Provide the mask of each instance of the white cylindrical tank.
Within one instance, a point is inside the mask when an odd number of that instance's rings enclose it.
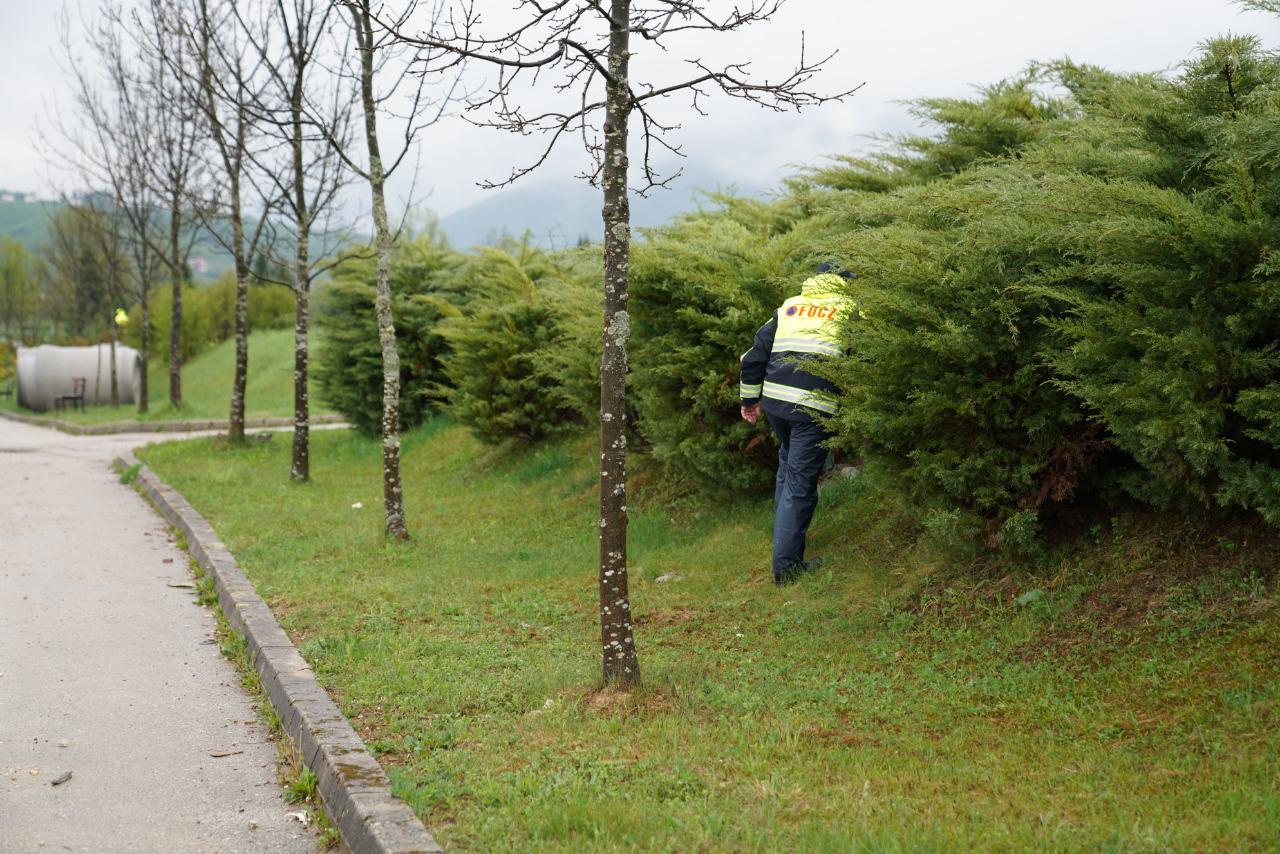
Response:
[[[34,411],[46,411],[52,408],[57,397],[73,392],[75,378],[85,379],[85,405],[108,405],[111,401],[111,344],[101,344],[88,347],[65,347],[46,345],[30,348],[18,348],[18,404]],[[116,344],[115,353],[119,400],[122,405],[136,404],[140,396],[143,365],[138,350]]]
[[[28,348],[18,347],[16,358],[17,396],[17,403],[23,407],[31,408],[31,404],[26,398],[25,394],[26,390],[32,388],[34,384],[34,371],[36,348]]]

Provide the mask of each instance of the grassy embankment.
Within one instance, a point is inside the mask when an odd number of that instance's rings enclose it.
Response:
[[[858,480],[831,484],[810,539],[813,551],[828,558],[823,572],[781,590],[766,582],[769,508],[710,502],[674,509],[651,496],[635,513],[632,530],[633,592],[645,688],[630,698],[598,689],[595,579],[594,450],[585,438],[509,455],[483,448],[459,428],[437,421],[405,438],[406,503],[414,539],[405,545],[382,541],[377,444],[341,430],[313,436],[314,484],[289,484],[286,440],[234,451],[200,440],[149,447],[143,457],[209,517],[337,700],[390,771],[396,789],[451,849],[667,850],[1260,849],[1280,847],[1280,620],[1276,580],[1280,543],[1272,530],[1240,523],[1211,530],[1149,515],[1122,517],[1050,564],[1006,574],[946,568],[938,557],[906,545],[885,508]]]
[[[227,340],[199,355],[182,367],[183,405],[178,410],[168,404],[168,362],[164,359],[151,359],[148,376],[151,405],[148,415],[140,415],[134,406],[112,407],[108,406],[86,407],[84,412],[75,411],[36,413],[79,423],[92,424],[134,420],[151,421],[226,419],[228,415],[235,355],[234,340]],[[250,334],[250,365],[246,393],[246,418],[291,417],[293,410],[293,330],[268,330]],[[311,399],[314,413],[328,412],[315,391],[313,382]],[[19,412],[15,397],[0,398],[0,406]]]

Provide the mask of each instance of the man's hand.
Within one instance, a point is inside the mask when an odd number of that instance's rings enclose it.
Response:
[[[749,423],[753,424],[757,423],[760,412],[760,405],[758,402],[751,405],[741,405],[740,408],[741,417]]]

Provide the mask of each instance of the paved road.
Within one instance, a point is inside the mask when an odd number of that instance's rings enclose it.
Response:
[[[275,751],[232,667],[209,641],[215,625],[211,612],[194,604],[192,591],[168,585],[190,581],[186,561],[155,512],[107,467],[114,452],[160,438],[155,436],[76,437],[0,419],[0,852],[54,851],[139,852],[314,852],[314,836],[291,817],[276,780]],[[51,781],[70,770],[71,781],[53,788]],[[237,751],[219,759],[210,754]]]

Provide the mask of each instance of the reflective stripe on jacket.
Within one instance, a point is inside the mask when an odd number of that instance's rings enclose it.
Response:
[[[763,397],[766,409],[783,417],[810,418],[809,410],[833,415],[838,411],[833,384],[804,370],[803,362],[817,358],[841,355],[842,349],[836,341],[837,320],[847,304],[841,292],[846,282],[838,276],[823,273],[806,281],[800,295],[787,300],[757,333],[753,347],[741,356],[740,396],[744,404],[752,404]]]

